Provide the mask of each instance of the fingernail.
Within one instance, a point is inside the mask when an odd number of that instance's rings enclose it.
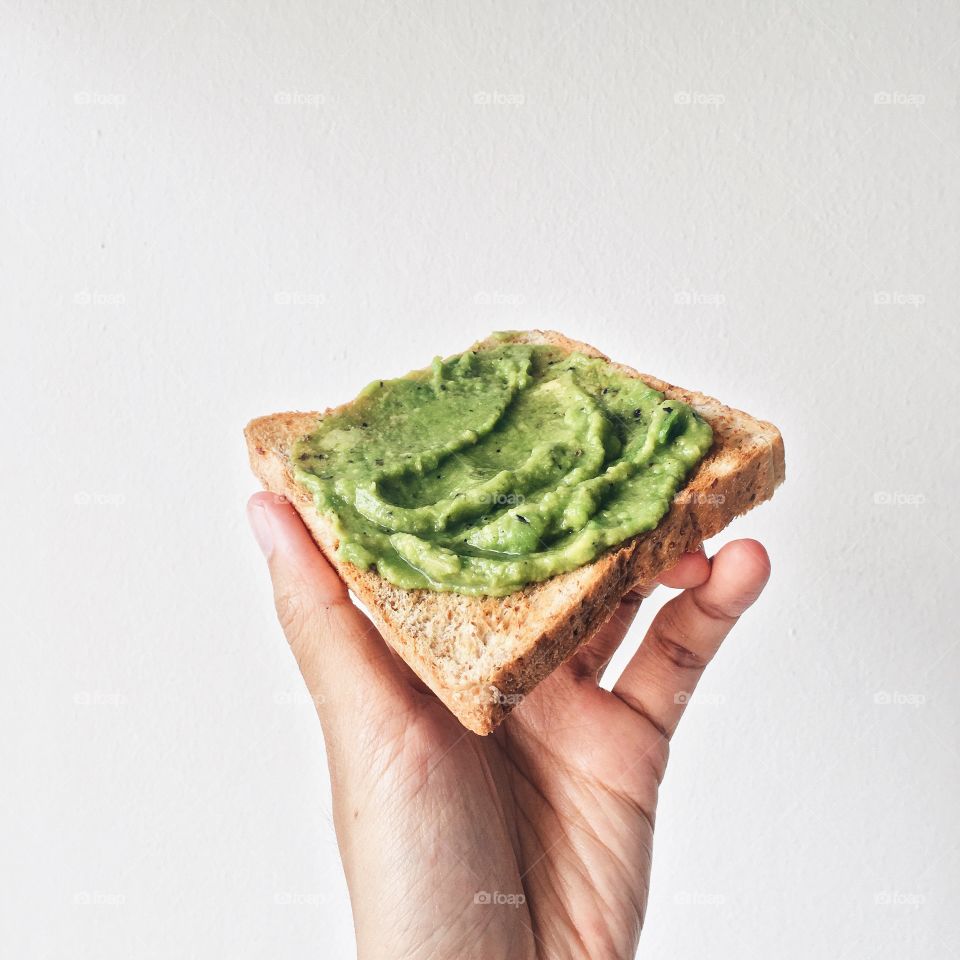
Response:
[[[254,536],[265,557],[269,559],[273,550],[273,536],[269,518],[263,503],[255,501],[249,505],[247,512],[251,528]]]

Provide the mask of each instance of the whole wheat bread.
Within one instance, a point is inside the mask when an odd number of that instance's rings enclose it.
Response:
[[[715,442],[656,529],[628,541],[585,566],[502,597],[483,597],[398,588],[374,571],[359,568],[337,557],[337,541],[329,520],[316,511],[310,493],[294,482],[289,456],[293,443],[314,430],[321,413],[280,413],[252,420],[245,431],[252,469],[267,490],[283,495],[295,506],[325,556],[369,612],[385,639],[467,728],[479,734],[489,734],[530,690],[592,637],[612,613],[623,595],[635,585],[652,582],[683,555],[723,529],[732,519],[771,497],[785,475],[784,448],[778,428],[699,393],[688,391],[615,363],[619,372],[640,378],[667,396],[690,404],[712,426]],[[510,335],[512,342],[550,344],[606,359],[597,349],[550,331],[529,331]],[[483,340],[472,349],[489,345]]]

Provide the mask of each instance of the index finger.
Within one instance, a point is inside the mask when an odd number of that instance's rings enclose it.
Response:
[[[636,585],[624,595],[615,611],[590,641],[584,645],[570,661],[571,668],[575,674],[599,682],[606,667],[619,647],[631,626],[641,603],[659,583],[671,588],[680,589],[699,586],[709,578],[710,566],[702,546],[695,551],[683,555],[678,563],[652,583]]]
[[[703,671],[738,618],[758,597],[770,574],[769,559],[762,545],[755,541],[741,540],[726,544],[713,559],[711,574],[705,583],[685,591],[666,604],[655,617],[643,642],[612,691],[646,718],[667,738],[671,736]]]
[[[706,557],[704,548],[702,544],[695,550],[684,554],[674,566],[663,572],[654,581],[637,583],[631,590],[630,594],[638,595],[642,598],[647,598],[659,584],[672,589],[686,589],[696,587],[705,582],[710,577],[710,564]]]

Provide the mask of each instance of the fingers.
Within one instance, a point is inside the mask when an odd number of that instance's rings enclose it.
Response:
[[[698,585],[706,580],[711,570],[702,546],[695,551],[684,555],[674,567],[663,573],[657,581],[639,585],[626,594],[610,618],[588,643],[570,660],[571,668],[577,675],[598,681],[622,642],[634,620],[641,603],[659,583],[675,589],[680,589]]]
[[[655,618],[642,644],[613,689],[614,693],[643,715],[668,738],[673,734],[689,698],[705,668],[738,618],[758,597],[769,577],[770,565],[765,549],[757,541],[741,540],[725,545],[712,560],[709,577],[698,585],[688,589],[665,605]]]
[[[327,713],[350,717],[376,695],[402,696],[403,685],[390,651],[369,619],[351,602],[346,587],[320,552],[293,506],[270,493],[258,493],[249,500],[247,513],[254,535],[268,561],[278,618],[323,720]]]
[[[685,589],[698,586],[706,581],[710,575],[710,564],[706,557],[704,549],[701,545],[696,551],[685,554],[675,566],[665,572],[658,578],[658,582],[671,589]]]
[[[626,635],[644,598],[642,594],[631,591],[623,597],[611,616],[595,635],[569,660],[570,668],[576,676],[598,682],[607,666]]]

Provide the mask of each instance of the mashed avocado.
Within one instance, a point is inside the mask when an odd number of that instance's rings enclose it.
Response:
[[[604,361],[548,346],[502,343],[453,357],[399,379],[372,382],[349,407],[321,419],[315,432],[294,446],[295,479],[313,493],[318,510],[333,520],[342,558],[364,568],[372,567],[396,586],[499,596],[589,563],[607,549],[658,525],[690,472],[712,445],[712,429],[690,408],[617,371]]]

